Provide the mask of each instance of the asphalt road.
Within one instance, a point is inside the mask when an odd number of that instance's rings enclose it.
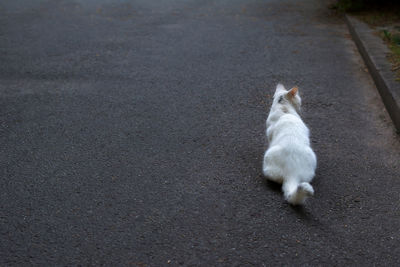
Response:
[[[132,266],[226,266],[311,265],[400,265],[400,141],[342,19],[331,13],[325,1],[275,0],[174,0],[152,1],[70,0],[49,1],[7,0],[0,4],[0,266],[40,265],[45,266],[79,265]],[[316,194],[303,208],[293,208],[283,201],[279,186],[266,182],[261,175],[261,164],[265,146],[265,121],[275,86],[279,81],[288,86],[298,85],[303,99],[303,118],[311,130],[313,147],[318,157],[317,175],[313,183]]]

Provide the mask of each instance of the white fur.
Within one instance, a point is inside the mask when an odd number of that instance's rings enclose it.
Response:
[[[294,205],[303,204],[306,198],[314,194],[313,186],[309,185],[315,174],[316,164],[316,156],[310,146],[309,135],[309,131],[307,127],[300,118],[299,114],[301,103],[301,99],[295,87],[288,91],[282,85],[278,83],[274,97],[273,103],[266,123],[267,127],[266,132],[269,144],[269,147],[265,153],[263,164],[263,172],[266,177],[271,180],[283,184],[282,188],[285,198],[289,203]]]

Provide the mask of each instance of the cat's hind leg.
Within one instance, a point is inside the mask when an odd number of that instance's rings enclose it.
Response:
[[[263,173],[266,178],[270,180],[278,183],[282,183],[283,181],[282,173],[280,164],[278,159],[278,155],[280,148],[281,147],[275,146],[270,148],[265,152],[263,163]]]
[[[285,181],[282,188],[284,193],[285,198],[290,204],[295,205],[299,205],[304,204],[305,200],[309,197],[314,195],[314,190],[312,186],[308,183],[307,182],[303,182],[299,184],[292,180],[288,180],[290,181]]]
[[[314,195],[314,190],[310,183],[306,182],[302,182],[298,187],[298,193],[304,195],[305,197],[309,197]]]

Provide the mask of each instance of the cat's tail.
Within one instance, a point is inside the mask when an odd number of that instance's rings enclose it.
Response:
[[[288,183],[284,183],[283,188],[285,198],[290,204],[295,205],[299,205],[304,204],[305,200],[309,197],[314,195],[314,190],[310,183],[307,182],[303,182],[299,184],[292,182],[286,182]]]

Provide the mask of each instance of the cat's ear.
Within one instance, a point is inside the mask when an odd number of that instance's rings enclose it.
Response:
[[[286,91],[285,87],[281,84],[279,83],[276,88],[276,91],[285,90]]]
[[[295,97],[298,92],[298,87],[293,87],[292,89],[288,91],[287,95],[292,98],[293,97]]]

